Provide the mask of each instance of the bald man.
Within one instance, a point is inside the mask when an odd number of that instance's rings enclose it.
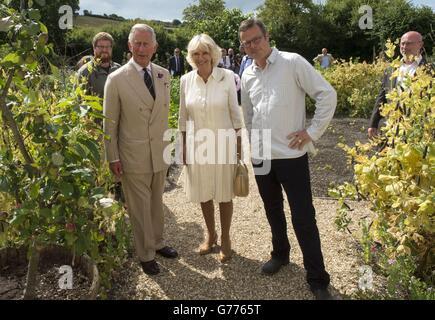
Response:
[[[316,62],[320,63],[320,66],[325,69],[331,67],[335,60],[334,59],[332,55],[328,53],[327,48],[323,48],[322,50],[322,54],[320,54],[313,59],[314,62]]]
[[[386,94],[394,88],[402,86],[402,81],[408,76],[414,76],[418,67],[427,64],[426,59],[421,54],[423,46],[423,39],[421,34],[415,31],[409,31],[402,36],[400,42],[400,51],[403,57],[402,59],[402,63],[399,69],[399,76],[390,80],[393,70],[390,66],[384,73],[381,90],[377,97],[370,121],[370,124],[368,130],[368,136],[371,138],[377,135],[379,123],[382,118],[380,114],[380,109],[383,104],[387,103]]]

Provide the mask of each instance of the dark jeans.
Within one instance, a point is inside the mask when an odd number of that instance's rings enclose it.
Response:
[[[287,234],[287,226],[286,219],[283,207],[283,201],[282,186],[284,189],[290,206],[292,222],[296,236],[302,251],[304,266],[307,272],[307,276],[306,280],[312,289],[325,288],[329,285],[330,279],[329,275],[325,269],[321,248],[319,233],[316,223],[315,214],[315,210],[313,205],[308,162],[308,157],[306,153],[304,156],[294,159],[279,159],[271,161],[271,170],[269,174],[255,176],[259,191],[263,201],[268,221],[271,227],[273,250],[271,254],[273,258],[284,260],[289,258],[290,250],[290,245]],[[257,165],[253,164],[254,168],[263,164]]]

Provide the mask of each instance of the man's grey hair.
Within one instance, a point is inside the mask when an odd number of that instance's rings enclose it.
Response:
[[[154,44],[156,44],[157,43],[156,36],[154,29],[146,24],[135,24],[131,29],[131,30],[128,37],[128,41],[131,43],[133,42],[134,32],[137,31],[143,31],[151,33],[152,39]]]

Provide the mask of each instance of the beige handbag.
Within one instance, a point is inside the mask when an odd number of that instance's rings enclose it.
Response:
[[[234,192],[235,196],[241,197],[245,197],[248,196],[249,192],[249,182],[248,169],[246,165],[240,160],[239,159],[236,168],[236,172],[234,180]]]

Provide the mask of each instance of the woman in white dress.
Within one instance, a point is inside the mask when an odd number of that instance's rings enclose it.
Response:
[[[230,229],[233,210],[233,182],[237,160],[240,156],[240,138],[236,136],[243,124],[241,110],[238,104],[236,88],[233,71],[217,68],[221,55],[221,51],[212,38],[205,34],[200,34],[192,38],[188,45],[188,51],[187,60],[194,70],[182,76],[180,82],[180,95],[179,128],[183,135],[183,161],[185,165],[185,189],[188,199],[193,202],[200,203],[207,229],[205,240],[199,248],[199,253],[203,255],[211,252],[218,239],[215,227],[214,201],[219,203],[221,230],[221,246],[219,260],[224,262],[230,259],[232,254],[230,236]]]

